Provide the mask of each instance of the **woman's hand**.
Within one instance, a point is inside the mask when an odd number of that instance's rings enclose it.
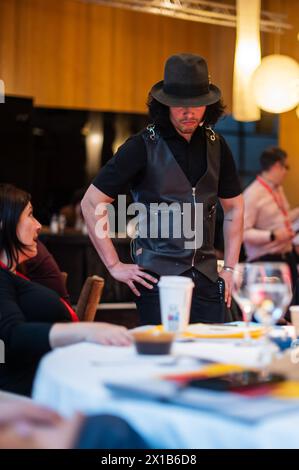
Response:
[[[61,418],[57,413],[52,410],[45,407],[40,406],[30,401],[21,401],[23,400],[17,401],[7,400],[3,399],[3,400],[0,404],[0,427],[8,425],[20,420],[29,421],[37,424],[50,425],[58,424],[61,420]]]
[[[86,323],[86,341],[94,343],[99,343],[104,345],[127,346],[131,344],[132,338],[128,330],[124,327],[107,323],[97,322],[99,323]]]
[[[52,410],[42,407],[30,401],[18,402],[8,400],[4,400],[0,404],[0,449],[70,449],[74,444],[84,419],[82,415],[77,413],[70,419],[64,419]]]
[[[89,342],[107,345],[124,346],[130,345],[132,341],[131,335],[125,327],[101,322],[80,322],[76,323],[57,323],[52,326],[49,337],[50,344],[52,348],[67,346],[81,342]]]
[[[149,289],[152,289],[154,284],[158,282],[158,280],[152,276],[142,270],[138,265],[134,264],[126,264],[119,261],[108,269],[112,277],[117,280],[126,283],[136,296],[140,296],[140,292],[138,290],[135,286],[136,282],[140,284]]]

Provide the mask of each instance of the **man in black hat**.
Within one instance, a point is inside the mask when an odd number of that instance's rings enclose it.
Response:
[[[226,320],[224,301],[230,306],[233,267],[238,260],[242,236],[243,204],[240,185],[232,155],[223,137],[215,133],[211,127],[223,113],[220,90],[209,82],[207,64],[201,56],[190,54],[178,54],[170,57],[165,64],[164,79],[153,86],[148,96],[148,105],[151,122],[143,131],[127,140],[97,176],[88,190],[82,202],[82,208],[90,236],[101,258],[114,278],[127,284],[135,294],[141,324],[161,324],[158,288],[156,284],[160,275],[181,275],[191,277],[195,285],[192,301],[190,322],[222,322]],[[95,229],[99,219],[95,213],[99,203],[110,203],[120,194],[125,193],[128,185],[135,202],[142,204],[145,209],[145,216],[139,218],[137,235],[133,243],[133,264],[125,264],[121,262],[108,235],[102,236]],[[190,208],[190,220],[195,233],[192,248],[184,231],[177,237],[173,228],[168,235],[163,235],[163,210],[175,203],[184,218]],[[219,275],[213,244],[214,239],[216,202],[219,198],[224,211],[225,264]],[[156,237],[149,228],[145,234],[141,230],[146,219],[151,229],[157,227]],[[201,208],[199,212],[203,230],[198,229],[197,207]],[[169,221],[175,218],[174,213],[169,212]],[[100,215],[102,228],[106,216]],[[153,210],[158,205],[164,209]]]

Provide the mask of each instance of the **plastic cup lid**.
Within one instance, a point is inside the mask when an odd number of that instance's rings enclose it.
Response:
[[[158,286],[194,286],[194,284],[192,280],[188,277],[182,276],[161,276],[160,280],[159,281]]]

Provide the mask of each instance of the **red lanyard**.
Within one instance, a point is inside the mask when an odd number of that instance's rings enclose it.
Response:
[[[292,230],[291,223],[289,218],[289,214],[286,208],[285,207],[281,197],[281,194],[275,193],[271,187],[259,176],[257,176],[257,180],[271,195],[277,206],[281,212],[284,218],[284,223],[287,229]]]

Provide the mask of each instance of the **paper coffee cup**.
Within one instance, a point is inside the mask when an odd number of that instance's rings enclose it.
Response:
[[[183,332],[189,323],[192,297],[192,291],[194,287],[194,283],[190,278],[182,276],[162,276],[158,282],[162,323],[166,331]]]
[[[290,306],[289,309],[290,309],[291,321],[294,327],[296,337],[299,337],[299,305],[293,305],[295,306]]]

